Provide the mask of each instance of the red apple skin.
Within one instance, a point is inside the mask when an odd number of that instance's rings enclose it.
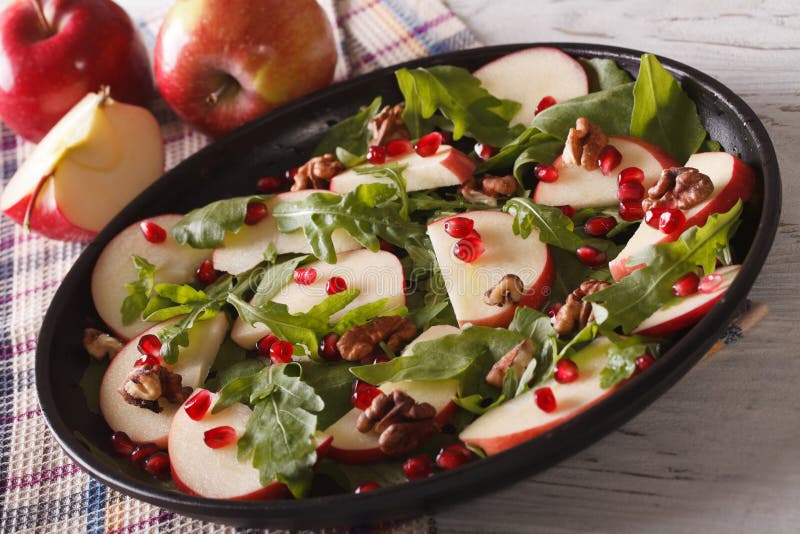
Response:
[[[114,100],[145,106],[154,95],[153,83],[147,51],[131,20],[122,8],[110,0],[42,0],[44,14],[49,26],[57,30],[53,35],[43,25],[31,0],[14,0],[0,12],[0,56],[5,67],[0,70],[0,117],[16,133],[36,143],[55,125],[58,120],[89,92],[94,92],[104,85],[109,86]]]
[[[227,500],[239,501],[262,500],[274,500],[287,498],[291,495],[288,489],[284,484],[278,482],[274,482],[258,490],[245,495],[224,499]],[[183,483],[174,471],[171,472],[172,479],[177,489],[186,494],[196,496],[201,496]]]
[[[327,86],[332,80],[337,57],[332,28],[324,12],[315,0],[228,0],[224,2],[208,0],[179,0],[170,11],[161,28],[156,44],[154,61],[156,82],[163,97],[179,116],[211,136],[218,137],[290,100]],[[227,84],[229,89],[222,91],[216,103],[209,103],[209,96],[218,92]]]
[[[663,337],[690,327],[696,323],[707,314],[726,292],[721,292],[719,295],[684,314],[662,323],[653,326],[644,330],[635,332],[636,334],[653,337]]]
[[[475,169],[477,165],[475,161],[462,152],[454,148],[450,152],[449,156],[440,163],[458,177],[462,184],[471,180]]]

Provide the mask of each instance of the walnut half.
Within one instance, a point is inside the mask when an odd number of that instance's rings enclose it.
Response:
[[[123,347],[122,342],[116,338],[106,333],[94,328],[85,328],[83,338],[83,345],[87,352],[95,359],[100,361],[106,358],[113,359],[116,355]]]
[[[583,283],[568,296],[565,303],[559,310],[553,320],[553,326],[555,331],[560,335],[564,335],[571,332],[576,328],[581,329],[593,320],[592,309],[592,304],[587,301],[582,301],[584,297],[610,286],[610,283],[593,279],[589,279]]]
[[[318,189],[328,189],[328,182],[335,176],[345,170],[345,166],[340,162],[336,158],[333,154],[327,153],[321,156],[317,156],[312,158],[298,168],[294,176],[294,183],[291,188],[291,191],[297,191],[311,188]]]
[[[524,294],[524,284],[518,275],[510,274],[505,274],[500,281],[484,293],[484,303],[489,305],[502,307],[508,304],[515,304],[519,302]]]
[[[389,141],[397,139],[410,139],[410,134],[402,119],[402,115],[404,108],[403,104],[397,104],[393,106],[386,106],[369,122],[369,129],[372,137],[369,145],[383,145]]]
[[[362,360],[379,355],[381,342],[386,343],[389,349],[396,352],[406,343],[416,337],[417,329],[413,322],[407,317],[394,315],[390,316],[379,317],[364,325],[351,328],[340,337],[337,343],[337,347],[343,358],[348,361],[355,361]]]
[[[471,179],[459,188],[459,192],[468,202],[496,206],[499,198],[512,196],[517,193],[518,184],[515,178],[511,175],[501,176],[497,176],[486,174],[479,180]]]
[[[158,401],[162,397],[170,403],[181,404],[188,398],[192,391],[191,387],[182,387],[182,378],[179,374],[173,373],[161,365],[144,365],[135,368],[129,373],[119,392],[127,403],[159,413],[162,409]]]
[[[642,202],[642,207],[646,211],[655,207],[673,207],[683,210],[687,210],[699,204],[708,198],[714,192],[714,185],[710,178],[695,168],[689,167],[674,167],[664,169],[655,185],[648,189],[648,195]]]
[[[395,390],[388,394],[381,394],[375,397],[370,405],[359,417],[357,423],[358,432],[364,433],[374,431],[380,433],[379,444],[381,451],[390,456],[399,456],[413,451],[439,430],[438,426],[435,421],[436,411],[434,407],[427,403],[418,403],[409,395],[401,390]]]
[[[520,378],[533,358],[534,345],[531,339],[524,339],[495,363],[485,378],[487,383],[498,388],[502,388],[503,384],[503,380],[508,369],[513,368],[518,379]]]
[[[598,158],[601,152],[608,145],[608,139],[599,126],[592,124],[586,117],[579,117],[576,121],[576,126],[569,131],[562,156],[563,163],[567,165],[576,165],[590,171],[599,168]]]

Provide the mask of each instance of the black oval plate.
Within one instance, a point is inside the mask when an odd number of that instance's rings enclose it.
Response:
[[[775,152],[766,130],[753,111],[728,88],[701,72],[674,61],[660,57],[665,67],[678,78],[697,106],[706,129],[728,151],[738,155],[755,170],[758,180],[755,194],[746,207],[743,222],[734,245],[744,265],[724,298],[648,370],[604,401],[549,432],[501,454],[423,480],[358,495],[336,495],[296,501],[240,502],[205,499],[163,489],[151,480],[131,475],[93,455],[77,436],[107,449],[109,431],[101,417],[89,413],[78,385],[88,359],[81,345],[81,334],[88,317],[96,316],[90,297],[90,275],[98,255],[111,238],[133,221],[163,213],[184,212],[219,198],[253,193],[257,177],[278,173],[305,160],[328,125],[354,113],[379,93],[386,102],[401,101],[391,67],[331,87],[296,101],[241,128],[181,163],[129,204],[89,245],[62,283],[46,315],[38,341],[36,360],[36,382],[42,410],[59,443],[84,470],[113,488],[131,496],[189,516],[243,526],[294,528],[362,524],[415,515],[504,486],[547,467],[596,441],[640,412],[688,371],[720,335],[746,297],[763,264],[777,230],[781,203],[781,185]],[[403,66],[458,65],[472,70],[507,53],[532,46],[555,46],[575,57],[611,58],[634,76],[638,70],[641,52],[614,47],[580,44],[540,43],[498,46],[464,51],[409,62]]]

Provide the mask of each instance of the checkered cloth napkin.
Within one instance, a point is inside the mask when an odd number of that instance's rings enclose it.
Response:
[[[60,282],[82,250],[82,245],[53,241],[24,232],[5,217],[0,217],[0,503],[2,532],[235,532],[229,528],[193,520],[124,496],[86,475],[62,451],[51,436],[43,420],[34,387],[34,353],[42,318]],[[481,44],[440,0],[321,0],[322,4],[335,22],[340,59],[336,72],[337,81],[375,69],[419,57],[477,46]],[[172,167],[208,143],[209,139],[180,121],[162,104],[157,104],[154,111],[161,122],[166,145],[167,167]],[[0,147],[2,166],[2,185],[6,183],[33,148],[0,123]],[[396,532],[431,532],[437,527],[431,518],[421,518],[383,528]],[[141,21],[140,26],[147,42],[152,46],[164,13],[160,12]],[[734,325],[722,343],[735,341],[762,313],[763,309],[757,308],[738,326]]]

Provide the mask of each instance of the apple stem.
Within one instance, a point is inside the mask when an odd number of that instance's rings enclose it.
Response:
[[[33,5],[40,22],[48,35],[53,35],[53,30],[48,21],[44,13],[40,0],[30,0]]]
[[[230,89],[234,88],[238,86],[238,82],[232,77],[229,76],[225,78],[220,86],[206,97],[206,102],[208,106],[212,107],[219,103],[222,99],[225,93]]]

